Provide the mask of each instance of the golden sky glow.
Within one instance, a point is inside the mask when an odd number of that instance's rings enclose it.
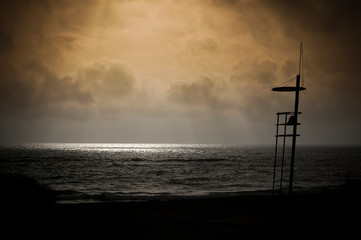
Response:
[[[308,90],[301,98],[300,110],[305,113],[300,119],[304,123],[300,129],[303,143],[361,143],[359,122],[361,117],[359,105],[360,99],[360,15],[360,4],[356,1],[252,1],[248,0],[230,1],[210,0],[188,1],[166,0],[129,1],[111,0],[55,1],[45,0],[26,1],[17,0],[0,2],[0,78],[0,124],[1,141],[70,142],[174,142],[197,143],[272,143],[276,111],[292,111],[293,95],[272,93],[269,89],[297,75],[298,70],[299,44],[303,41],[305,83]]]

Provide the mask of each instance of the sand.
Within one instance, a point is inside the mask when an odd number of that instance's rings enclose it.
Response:
[[[24,237],[29,238],[33,237],[51,239],[73,238],[130,239],[246,239],[272,237],[292,239],[339,237],[343,239],[352,238],[359,234],[361,207],[361,183],[349,184],[334,190],[311,192],[299,192],[289,196],[271,195],[266,193],[262,194],[241,194],[236,196],[210,197],[179,199],[168,199],[137,202],[100,202],[94,203],[60,204],[56,202],[56,196],[54,192],[26,177],[9,175],[2,175],[0,179],[0,187],[1,191],[0,202],[1,233],[3,239]]]
[[[332,192],[312,194],[305,193],[291,196],[250,195],[227,197],[199,198],[171,200],[158,200],[142,202],[110,202],[67,204],[34,204],[30,205],[17,203],[2,207],[6,209],[6,213],[2,215],[4,233],[10,233],[14,236],[18,235],[35,236],[50,238],[65,238],[74,237],[88,238],[145,239],[246,239],[266,237],[294,238],[335,237],[346,238],[358,234],[360,211],[360,198],[353,189],[352,193],[338,190]]]

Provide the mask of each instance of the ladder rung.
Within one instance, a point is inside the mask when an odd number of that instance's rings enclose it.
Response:
[[[281,123],[283,124],[276,124],[276,126],[279,125],[280,127],[280,125],[293,126],[293,124]],[[297,125],[301,125],[301,123],[297,123]]]
[[[278,112],[275,114],[280,115],[287,115],[285,114],[289,115],[287,114],[292,114],[293,116],[294,112]],[[302,112],[298,112],[298,114],[302,114]]]
[[[275,137],[293,137],[294,135],[294,134],[277,134],[279,135],[275,135]],[[297,134],[294,136],[299,136],[301,135]]]

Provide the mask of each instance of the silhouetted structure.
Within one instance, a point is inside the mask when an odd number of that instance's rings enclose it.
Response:
[[[303,53],[302,42],[300,45],[300,52],[299,73],[296,77],[296,86],[286,86],[276,87],[272,89],[272,91],[283,92],[295,92],[295,104],[293,112],[277,112],[276,135],[276,143],[274,164],[273,181],[272,193],[274,194],[275,188],[278,151],[278,140],[280,137],[283,138],[282,151],[281,173],[280,180],[280,192],[282,193],[283,172],[284,164],[285,151],[286,137],[292,137],[292,149],[290,166],[289,189],[289,195],[293,194],[292,193],[293,182],[294,168],[295,155],[296,145],[296,139],[298,135],[297,132],[297,126],[301,124],[298,121],[298,114],[302,113],[298,111],[299,99],[299,92],[305,90],[306,88],[300,86],[301,77],[301,71],[303,74]],[[293,130],[292,134],[287,134],[287,126],[293,126]],[[283,126],[284,128],[283,134],[279,134],[279,126]],[[284,121],[280,122],[280,115],[285,116]],[[287,121],[287,116],[290,116],[288,122]]]

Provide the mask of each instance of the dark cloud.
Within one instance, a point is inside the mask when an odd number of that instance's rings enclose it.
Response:
[[[214,113],[219,114],[230,114],[229,117],[235,117],[231,115],[236,113],[244,119],[252,121],[258,119],[261,121],[267,121],[264,116],[272,116],[274,112],[279,111],[277,108],[286,109],[293,106],[287,103],[293,101],[293,96],[282,95],[275,95],[271,90],[277,80],[278,65],[274,62],[267,60],[261,60],[257,62],[246,63],[242,62],[234,66],[231,74],[228,79],[221,80],[214,77],[204,77],[199,80],[190,82],[179,82],[171,86],[168,92],[168,99],[179,106],[184,107],[193,113],[195,110],[204,113],[204,109],[215,116]],[[285,67],[280,71],[292,71],[286,68],[296,67],[294,63],[286,62]]]
[[[67,76],[63,77],[59,77],[45,65],[41,62],[33,61],[19,68],[7,64],[0,67],[0,97],[1,101],[0,110],[3,114],[6,113],[6,115],[19,114],[24,116],[31,115],[43,115],[57,110],[61,111],[61,105],[65,105],[69,103],[73,103],[83,105],[87,105],[93,102],[92,94],[82,91],[81,86],[71,78]]]
[[[118,98],[122,98],[131,94],[135,91],[135,78],[129,67],[126,66],[120,63],[95,63],[90,66],[86,67],[84,70],[80,70],[80,75],[78,81],[87,89],[95,95],[101,96],[105,96]]]
[[[186,106],[190,108],[195,107],[218,108],[222,105],[220,100],[218,96],[219,90],[217,87],[215,82],[211,79],[207,77],[205,77],[197,81],[189,83],[177,83],[170,87],[168,94],[168,98],[172,101],[179,104]]]
[[[99,65],[95,64],[85,69],[83,76],[81,73],[77,78],[68,76],[60,77],[46,65],[39,61],[32,61],[18,68],[8,64],[0,65],[0,111],[8,116],[14,115],[33,116],[67,116],[71,118],[76,118],[78,109],[87,110],[91,106],[96,109],[106,107],[107,103],[97,101],[105,96],[116,99],[121,99],[135,92],[135,81],[134,77],[128,69],[120,64]]]
[[[195,116],[200,113],[202,114],[207,113],[211,114],[213,118],[218,118],[218,115],[226,115],[230,118],[240,115],[245,119],[253,121],[258,118],[262,121],[267,121],[264,118],[266,114],[272,114],[276,106],[285,106],[282,102],[285,98],[282,96],[274,98],[273,99],[271,89],[276,78],[276,73],[278,69],[277,64],[266,60],[253,63],[249,63],[245,66],[241,63],[234,66],[233,72],[228,79],[222,80],[213,77],[204,77],[199,80],[191,82],[180,82],[172,85],[168,92],[168,99],[179,106],[187,108]]]

